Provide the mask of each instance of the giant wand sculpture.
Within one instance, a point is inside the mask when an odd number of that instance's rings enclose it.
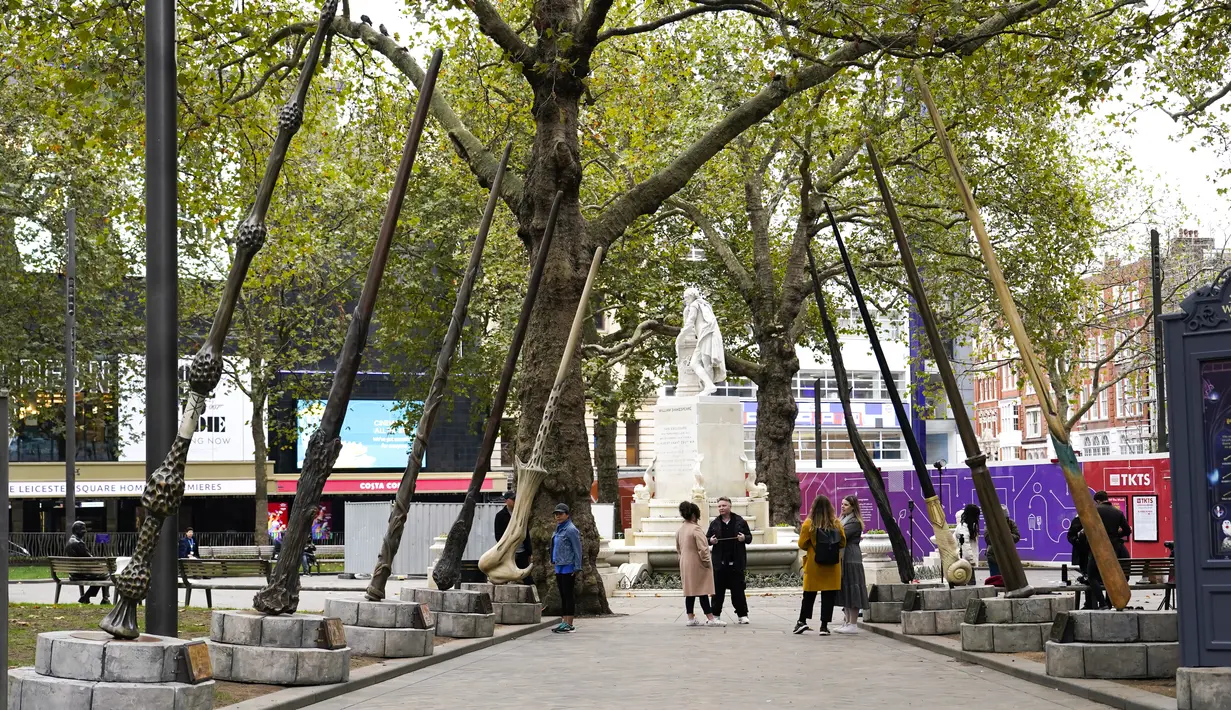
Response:
[[[416,430],[413,445],[390,514],[387,528],[366,594],[369,600],[378,601],[384,598],[386,584],[392,570],[391,565],[399,547],[407,516],[409,504],[413,496],[430,434],[448,383],[448,375],[465,320],[472,291],[480,269],[482,254],[494,215],[512,146],[511,140],[506,146],[491,186],[489,197],[463,280],[456,295],[455,304],[442,347],[437,356],[435,371]]]
[[[438,589],[449,589],[456,585],[460,577],[459,567],[473,523],[474,513],[482,483],[490,470],[490,462],[514,374],[526,333],[554,233],[562,192],[556,192],[529,280],[523,303],[489,412],[480,449],[462,508],[450,529],[442,553],[433,570],[433,578]]]
[[[808,263],[814,294],[831,357],[847,430],[855,458],[863,472],[890,539],[901,583],[909,583],[914,580],[913,555],[901,532],[889,501],[883,478],[880,471],[858,432],[851,402],[851,385],[844,364],[839,337],[830,317],[811,247],[806,245]]]
[[[937,325],[937,320],[931,308],[888,185],[870,139],[866,144],[870,160],[911,288],[929,343],[930,349],[948,398],[971,472],[973,482],[984,511],[989,535],[996,550],[1006,588],[1016,594],[1025,594],[1029,589],[1021,561],[1011,537],[1006,519],[1001,529],[1000,521],[1004,519],[993,480],[986,464],[986,456],[981,452],[978,441]],[[939,500],[934,506],[928,499],[928,517],[936,530],[941,525],[948,530]]]
[[[149,477],[140,502],[148,513],[141,526],[134,554],[124,570],[113,575],[117,593],[115,606],[98,625],[116,638],[131,639],[139,636],[136,615],[137,606],[146,596],[150,582],[151,559],[164,519],[179,509],[185,486],[184,467],[192,439],[209,398],[221,377],[223,346],[249,266],[266,239],[266,219],[274,189],[284,163],[290,142],[301,126],[308,90],[319,61],[320,53],[338,6],[338,0],[326,0],[294,93],[278,114],[278,129],[255,200],[237,230],[236,251],[213,323],[204,344],[194,358],[189,373],[189,391],[176,437],[162,464]]]
[[[946,579],[954,585],[968,585],[973,577],[973,570],[970,564],[959,555],[956,538],[948,526],[942,505],[934,487],[921,451],[913,432],[889,365],[882,349],[873,319],[868,309],[851,260],[831,210],[826,201],[825,208],[847,276],[848,280],[893,407],[926,502],[929,520],[932,524],[941,559],[941,567]]]
[[[927,83],[918,67],[914,67],[914,74],[938,137],[941,148],[949,165],[952,177],[977,240],[998,300],[1017,345],[1024,368],[1036,390],[1060,464],[1087,537],[1092,555],[1096,562],[1110,600],[1117,609],[1123,609],[1129,602],[1131,592],[1094,504],[1080,467],[1068,438],[1068,433],[1049,394],[1049,379],[1039,363],[999,264],[978,209]],[[997,545],[998,558],[1002,548]]]
[[[496,545],[484,553],[479,560],[479,567],[491,583],[500,584],[520,581],[528,575],[529,569],[518,568],[515,559],[515,550],[525,537],[531,509],[538,491],[547,473],[542,460],[561,394],[576,350],[585,318],[590,294],[600,266],[604,250],[600,246],[595,253],[575,314],[553,386],[543,411],[529,460],[525,463],[518,457],[515,462],[518,492],[510,522],[503,535]]]
[[[310,438],[278,561],[267,585],[254,596],[253,605],[256,610],[270,614],[292,613],[297,609],[299,594],[299,571],[302,553],[309,539],[312,520],[316,513],[324,487],[342,447],[340,434],[372,320],[376,300],[404,199],[440,66],[442,53],[437,49],[433,54],[420,93],[404,149],[389,197],[366,277],[339,355],[334,377],[319,427]]]

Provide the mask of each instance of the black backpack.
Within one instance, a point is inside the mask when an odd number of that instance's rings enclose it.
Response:
[[[814,535],[814,563],[822,565],[831,565],[836,564],[840,561],[841,545],[841,537],[839,532],[835,527],[827,530],[817,528]]]

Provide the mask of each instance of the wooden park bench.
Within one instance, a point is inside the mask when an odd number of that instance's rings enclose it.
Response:
[[[259,559],[270,560],[273,556],[273,545],[227,546],[207,546],[201,545],[199,549],[201,559]]]
[[[183,586],[185,590],[185,607],[189,605],[193,588],[199,588],[205,591],[208,607],[212,609],[212,589],[246,589],[251,587],[234,584],[220,584],[198,585],[194,587],[192,580],[246,577],[259,577],[268,581],[271,570],[270,561],[263,559],[208,559],[184,558],[178,562]]]
[[[1118,560],[1132,590],[1164,590],[1164,597],[1158,609],[1172,609],[1175,589],[1175,560],[1171,558],[1126,558]],[[1075,608],[1081,608],[1081,594],[1090,588],[1086,585],[1068,583],[1068,571],[1066,568],[1061,574],[1067,585],[1055,591],[1072,591],[1075,596]],[[1142,577],[1136,584],[1131,581],[1134,576]]]
[[[79,596],[83,594],[87,586],[114,587],[110,577],[117,570],[116,557],[49,557],[50,573],[56,585],[54,603],[59,604],[62,586],[66,584],[79,586]],[[69,575],[91,575],[99,577],[93,580],[83,580],[71,579]]]

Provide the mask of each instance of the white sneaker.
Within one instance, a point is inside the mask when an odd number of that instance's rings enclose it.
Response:
[[[836,629],[836,633],[841,634],[857,634],[858,630],[857,626],[852,624],[845,624]]]
[[[724,627],[727,625],[725,621],[720,618],[716,617],[708,621],[704,624],[709,627]]]
[[[746,616],[740,616],[737,623],[741,625],[746,625],[750,624],[750,619]]]
[[[690,627],[702,626],[703,622],[699,619],[695,618],[691,618],[687,620],[686,625]]]

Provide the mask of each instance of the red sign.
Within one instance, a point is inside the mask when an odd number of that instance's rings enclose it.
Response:
[[[400,486],[400,479],[333,479],[325,481],[324,494],[347,494],[351,493],[370,494],[396,493]],[[464,493],[468,482],[467,477],[454,479],[419,479],[414,489],[418,492]],[[288,495],[295,494],[297,490],[298,480],[277,480],[276,493]],[[488,479],[483,481],[481,490],[486,491],[493,490],[493,481]]]
[[[1165,455],[1126,459],[1082,462],[1082,468],[1086,481],[1092,491],[1107,490],[1112,503],[1128,515],[1130,527],[1141,527],[1147,538],[1138,542],[1135,535],[1128,537],[1127,546],[1132,557],[1167,557],[1169,552],[1162,543],[1174,539],[1173,529],[1170,461]],[[1138,512],[1128,505],[1130,494],[1157,496],[1157,514],[1148,520],[1137,521]]]

